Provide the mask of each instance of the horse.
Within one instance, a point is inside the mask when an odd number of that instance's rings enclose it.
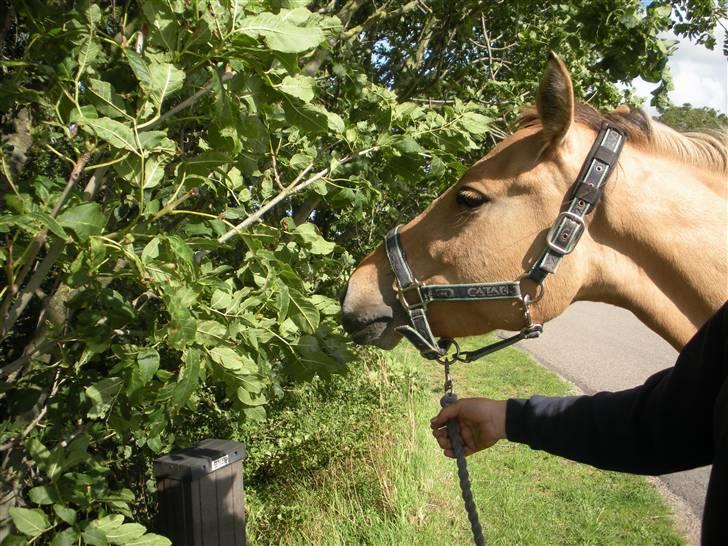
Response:
[[[569,71],[556,54],[550,54],[537,94],[536,105],[522,112],[516,130],[499,143],[421,213],[399,229],[399,244],[413,275],[422,286],[488,283],[511,278],[525,296],[530,320],[543,324],[562,313],[573,301],[584,300],[604,302],[625,308],[679,351],[706,320],[728,299],[728,134],[680,133],[650,118],[641,110],[622,106],[609,113],[576,101]],[[342,299],[342,324],[354,342],[391,350],[400,341],[402,328],[410,319],[383,244],[364,258],[352,273]],[[598,205],[584,217],[578,246],[565,252],[556,272],[544,281],[529,274],[550,242],[554,222],[565,214],[574,184],[600,130],[606,123],[624,137],[623,146]],[[517,330],[524,325],[523,298],[490,298],[461,301],[433,301],[424,307],[432,334],[446,338],[473,336],[496,330]]]

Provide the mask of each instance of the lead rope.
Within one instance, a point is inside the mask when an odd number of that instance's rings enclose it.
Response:
[[[471,529],[476,546],[485,546],[485,540],[477,511],[473,497],[470,480],[461,437],[458,424],[455,420],[448,420],[447,425],[448,435],[456,457],[461,492],[470,523]],[[443,408],[452,404],[457,400],[457,396],[454,392],[449,363],[444,363],[445,374],[444,395],[441,399],[440,403]]]

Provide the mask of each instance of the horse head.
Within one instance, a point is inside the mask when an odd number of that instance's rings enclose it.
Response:
[[[723,256],[709,266],[723,278],[721,287],[714,290],[715,281],[700,285],[699,272],[674,271],[674,279],[669,278],[683,240],[656,240],[659,223],[670,222],[669,202],[620,216],[630,199],[644,205],[646,199],[658,199],[651,184],[654,172],[644,167],[647,161],[656,161],[660,184],[670,184],[671,177],[677,178],[675,193],[681,204],[714,190],[725,181],[725,170],[701,171],[707,183],[686,190],[685,176],[696,177],[696,168],[680,156],[676,160],[664,152],[653,160],[655,147],[683,149],[683,137],[663,125],[653,129],[646,115],[621,109],[603,115],[588,106],[576,103],[568,70],[558,57],[551,53],[537,93],[536,108],[523,114],[518,129],[477,162],[452,186],[400,230],[400,244],[415,278],[427,285],[516,281],[533,302],[529,310],[536,321],[545,322],[558,315],[577,298],[605,301],[627,307],[676,346],[686,341],[695,329],[726,297],[725,218],[725,195],[715,201],[716,219],[711,228],[716,235],[696,234],[706,238],[705,256],[711,256],[710,247]],[[612,201],[587,216],[579,247],[559,265],[558,274],[550,276],[545,289],[525,275],[539,259],[547,242],[549,230],[569,199],[571,189],[598,134],[604,116],[612,116],[626,131],[628,144],[603,199]],[[395,279],[383,245],[364,258],[352,274],[342,301],[342,324],[355,342],[393,349],[401,337],[396,329],[410,320],[397,298]],[[482,334],[496,329],[517,330],[524,327],[523,301],[510,299],[476,301],[430,302],[426,313],[433,335],[452,338]],[[637,180],[628,193],[616,188],[625,186],[625,169]],[[725,161],[724,143],[709,152]],[[647,313],[677,312],[651,321]],[[643,242],[636,226],[641,222],[646,233]],[[669,285],[681,281],[683,293]],[[621,274],[628,287],[618,289]],[[695,277],[695,287],[684,280]]]
[[[401,229],[401,242],[409,264],[417,279],[426,284],[451,284],[474,283],[517,279],[532,266],[544,246],[546,233],[558,214],[565,197],[594,138],[583,134],[591,130],[574,125],[574,96],[570,75],[561,61],[553,54],[547,65],[538,93],[536,116],[500,143],[486,156],[472,166],[461,179]],[[381,246],[363,260],[351,276],[342,306],[344,326],[356,342],[390,348],[399,340],[395,328],[407,320],[393,290],[394,276]],[[458,337],[479,334],[498,328],[515,330],[523,326],[523,309],[515,301],[493,301],[432,303],[427,314],[435,336]],[[578,259],[565,262],[560,272],[558,286],[551,285],[537,305],[540,321],[557,315],[572,301],[579,288],[582,267]],[[536,297],[537,286],[524,279],[523,289]]]

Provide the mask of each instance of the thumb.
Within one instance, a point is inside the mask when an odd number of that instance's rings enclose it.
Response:
[[[460,411],[460,402],[458,401],[441,409],[441,410],[436,416],[432,418],[431,423],[431,428],[435,429],[443,427],[450,420],[455,418],[459,415]]]

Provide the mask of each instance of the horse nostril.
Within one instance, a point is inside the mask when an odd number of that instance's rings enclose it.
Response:
[[[345,331],[350,334],[358,330],[359,323],[353,315],[342,312],[341,319],[341,323]]]

